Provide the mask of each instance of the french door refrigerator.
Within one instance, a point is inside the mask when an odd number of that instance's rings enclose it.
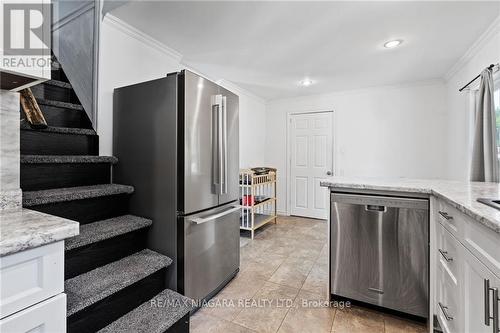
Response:
[[[173,259],[173,264],[167,269],[166,286],[198,301],[210,298],[232,279],[239,270],[239,125],[238,96],[210,81],[187,70],[183,70],[159,79],[120,88],[114,90],[113,153],[120,161],[113,169],[113,182],[133,185],[136,191],[130,198],[130,210],[133,214],[150,218],[153,222],[147,236],[148,247]]]

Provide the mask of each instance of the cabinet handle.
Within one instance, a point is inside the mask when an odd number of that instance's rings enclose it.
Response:
[[[448,262],[454,261],[453,260],[453,258],[449,256],[448,257],[448,252],[441,249],[438,249],[438,250],[444,259]]]
[[[447,212],[442,211],[438,211],[438,212],[444,219],[448,220],[448,221],[453,219],[452,215],[451,217]]]
[[[489,279],[484,279],[484,322],[486,326],[490,326],[490,319],[492,319],[492,317],[490,317],[490,305],[489,296],[490,290]]]
[[[492,327],[494,333],[499,333],[499,302],[500,300],[498,288],[491,288],[490,286],[489,279],[484,279],[484,309],[485,307],[484,315],[485,325],[490,327],[490,320],[493,320]],[[493,298],[493,313],[490,317],[490,291],[492,292]]]
[[[438,304],[441,310],[444,315],[446,320],[449,321],[453,320],[453,317],[449,315],[447,311],[448,307],[443,305],[441,302],[438,302]]]
[[[493,331],[494,333],[498,333],[499,331],[499,301],[500,301],[498,288],[492,288],[493,292]]]

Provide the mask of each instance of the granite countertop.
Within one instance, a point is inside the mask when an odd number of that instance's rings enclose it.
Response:
[[[79,234],[79,223],[74,221],[43,213],[23,208],[18,209],[4,210],[0,210],[0,257],[65,239]]]
[[[396,179],[359,178],[341,177],[331,177],[321,182],[321,186],[339,189],[348,189],[373,190],[428,194],[441,198],[467,215],[480,223],[498,233],[500,233],[500,210],[493,208],[481,203],[477,202],[478,198],[500,198],[500,183],[464,182],[440,180]]]

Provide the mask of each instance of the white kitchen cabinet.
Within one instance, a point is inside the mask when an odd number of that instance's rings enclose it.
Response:
[[[500,235],[485,227],[443,201],[439,199],[434,214],[436,226],[436,249],[434,255],[435,274],[436,290],[433,309],[440,324],[445,333],[465,332],[470,333],[500,333],[497,329],[500,319],[500,314],[498,310],[500,300],[494,298],[493,290],[500,290],[500,277],[496,274],[499,270],[498,260],[500,259]],[[489,290],[485,291],[486,280],[489,285]]]
[[[66,294],[60,294],[40,303],[34,305],[22,311],[16,313],[4,319],[0,320],[0,332],[5,333],[62,333],[66,332]]]
[[[0,319],[8,316],[31,305],[42,301],[63,292],[64,286],[64,242],[60,241],[54,243],[8,255],[0,258]]]
[[[464,294],[463,303],[465,316],[464,317],[464,331],[474,333],[496,333],[493,328],[494,324],[494,319],[498,324],[499,318],[498,307],[496,307],[497,313],[493,314],[494,302],[498,304],[499,300],[494,300],[492,289],[500,289],[500,278],[497,277],[481,262],[466,249],[464,249],[465,254],[463,263],[464,279],[464,286],[463,290]],[[486,293],[485,282],[488,281],[490,289]],[[486,300],[488,300],[489,307],[486,306]],[[486,317],[493,317],[487,320]]]
[[[7,255],[0,258],[0,333],[35,333],[49,333],[66,332],[66,296],[63,292],[64,288],[64,240]]]

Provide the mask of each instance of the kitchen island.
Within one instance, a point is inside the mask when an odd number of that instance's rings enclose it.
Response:
[[[494,332],[499,322],[498,301],[498,290],[500,286],[500,211],[477,201],[480,198],[500,199],[500,185],[495,183],[473,183],[436,180],[347,178],[343,177],[331,177],[321,183],[321,186],[328,187],[333,201],[334,193],[355,197],[367,196],[399,199],[403,198],[419,200],[428,200],[428,217],[425,221],[428,226],[428,275],[429,279],[428,298],[429,307],[428,318],[437,318],[444,332]],[[340,254],[337,246],[338,238],[331,236],[344,221],[336,215],[330,217],[330,263]],[[330,264],[330,293],[333,291],[332,283],[335,271]],[[384,215],[385,207],[373,206],[382,208],[375,214]],[[336,213],[337,202],[331,203],[332,210]],[[362,248],[363,243],[354,245]],[[428,331],[432,331],[431,324]]]

